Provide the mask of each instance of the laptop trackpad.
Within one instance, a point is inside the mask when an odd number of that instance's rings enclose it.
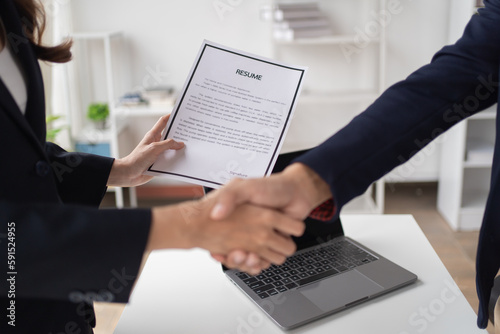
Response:
[[[303,295],[311,301],[318,307],[324,311],[334,310],[338,308],[372,295],[383,290],[383,288],[367,277],[355,270],[308,285],[299,290]]]

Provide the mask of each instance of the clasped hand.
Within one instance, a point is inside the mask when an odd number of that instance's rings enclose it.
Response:
[[[293,163],[280,173],[274,174],[267,178],[245,179],[235,179],[218,191],[216,203],[210,215],[213,220],[225,219],[241,205],[249,203],[265,208],[272,209],[294,219],[302,221],[314,208],[332,197],[330,189],[327,183],[308,167],[299,163]],[[236,249],[228,254],[212,253],[212,257],[229,267],[238,269],[255,275],[269,266],[269,262],[258,254],[249,252],[244,249]]]
[[[314,191],[315,184],[309,184],[303,180],[311,175],[294,172],[301,171],[301,166],[296,166],[278,176],[267,179],[241,180],[235,181],[200,200],[187,201],[176,205],[156,207],[152,209],[152,217],[147,250],[171,248],[189,248],[200,247],[212,253],[214,257],[228,266],[255,274],[266,268],[271,264],[281,264],[297,250],[291,236],[301,236],[305,228],[303,219],[316,202],[315,196],[310,196]],[[126,157],[115,160],[108,181],[108,185],[121,186],[136,186],[150,181],[151,177],[143,174],[162,152],[172,149],[177,150],[184,148],[184,144],[171,139],[162,140],[162,131],[166,126],[169,116],[163,116],[144,137],[135,149]]]

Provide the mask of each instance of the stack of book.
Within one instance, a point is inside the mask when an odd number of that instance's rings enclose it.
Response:
[[[154,87],[146,88],[142,93],[142,97],[147,101],[150,108],[171,108],[175,104],[176,98],[175,91],[173,87],[165,86],[167,87],[161,86]]]
[[[134,107],[147,106],[150,108],[156,108],[160,109],[165,108],[171,108],[175,104],[176,98],[175,91],[173,87],[168,87],[158,86],[156,87],[150,87],[145,89],[141,92],[132,92],[124,94],[119,100],[119,106],[128,107]]]
[[[120,97],[118,105],[120,106],[127,107],[131,107],[147,105],[148,101],[145,100],[140,93],[134,92],[130,93],[127,93]]]
[[[276,40],[285,41],[290,41],[298,39],[322,37],[332,35],[331,23],[325,14],[321,10],[317,2],[280,2],[272,6],[263,8],[261,14],[264,20],[273,21],[273,35]]]

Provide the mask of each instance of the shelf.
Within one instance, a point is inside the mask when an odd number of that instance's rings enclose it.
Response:
[[[494,120],[496,117],[496,111],[486,110],[484,111],[478,112],[478,113],[470,117],[469,120]]]
[[[152,117],[159,118],[167,114],[171,113],[173,106],[169,108],[150,108],[146,106],[142,107],[118,107],[113,110],[116,127],[116,133],[119,134],[129,125],[129,118],[144,117]]]
[[[466,168],[491,168],[492,164],[492,160],[488,162],[489,161],[472,161],[468,160],[470,161],[464,161],[463,167]]]
[[[91,126],[88,126],[84,128],[83,127],[82,131],[75,136],[75,140],[79,141],[88,142],[98,143],[103,142],[110,142],[112,134],[111,135],[111,130],[109,128],[99,129],[95,127]]]
[[[470,190],[464,191],[462,202],[462,205],[458,213],[457,229],[463,231],[470,231],[479,230],[482,223],[483,218],[488,195],[488,191],[484,189],[476,189],[474,190]]]
[[[454,226],[451,224],[452,228],[456,230],[465,231],[475,231],[479,230],[481,226],[484,213],[484,208],[480,209],[476,208],[474,209],[461,209],[459,213],[458,222],[458,226]]]
[[[74,39],[97,39],[101,40],[107,38],[117,37],[122,35],[122,31],[109,31],[105,32],[103,31],[101,32],[77,32],[73,33],[71,37]]]
[[[481,206],[474,207],[474,206],[469,207],[465,207],[461,208],[460,213],[462,214],[473,215],[480,214],[482,217],[483,213],[484,215],[485,205]]]
[[[354,199],[344,206],[342,210],[342,214],[366,214],[371,213],[369,214],[377,213],[378,209],[374,201],[368,193],[366,193]]]
[[[462,200],[462,207],[461,211],[468,212],[476,210],[480,210],[483,211],[485,207],[488,196],[488,190],[484,189],[469,189],[464,192]]]
[[[169,107],[155,108],[151,108],[146,106],[132,107],[125,107],[121,106],[114,109],[115,115],[122,117],[131,117],[152,116],[156,116],[160,117],[171,112],[174,106],[173,105]]]
[[[496,117],[497,108],[497,104],[494,104],[488,108],[473,115],[468,119],[471,120],[484,120],[495,119]]]
[[[310,38],[302,38],[291,40],[286,40],[274,39],[276,44],[287,45],[326,45],[349,44],[356,44],[356,35],[332,35],[334,36],[329,36]],[[370,39],[370,43],[379,43],[381,39],[377,38],[372,38],[374,39]]]
[[[300,96],[298,102],[311,103],[336,103],[359,102],[373,102],[380,94],[374,91],[364,90],[358,91],[336,92],[316,92],[304,91]]]

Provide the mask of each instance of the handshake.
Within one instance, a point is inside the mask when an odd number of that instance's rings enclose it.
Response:
[[[332,197],[329,185],[310,168],[300,163],[293,163],[279,173],[273,174],[269,177],[242,180],[238,179],[232,181],[219,190],[210,192],[205,198],[175,205],[154,207],[152,211],[151,227],[145,251],[157,249],[174,248],[185,249],[199,247],[208,250],[214,258],[228,267],[255,274],[266,268],[271,264],[281,264],[297,250],[291,236],[301,236],[306,228],[303,221],[313,209]],[[136,186],[149,181],[153,176],[144,175],[144,171],[152,164],[161,153],[167,150],[179,150],[184,148],[184,144],[171,139],[161,140],[163,131],[170,117],[166,115],[160,119],[128,156],[115,160],[108,179],[108,186]]]
[[[201,200],[186,202],[173,206],[153,208],[153,223],[147,248],[150,250],[162,248],[189,248],[198,247],[208,250],[214,258],[230,268],[238,269],[254,275],[273,264],[281,264],[297,250],[291,236],[301,236],[305,229],[304,218],[316,207],[331,197],[329,186],[311,168],[299,163],[293,163],[283,171],[266,178],[246,179],[247,180],[235,179],[219,190],[213,191]]]

